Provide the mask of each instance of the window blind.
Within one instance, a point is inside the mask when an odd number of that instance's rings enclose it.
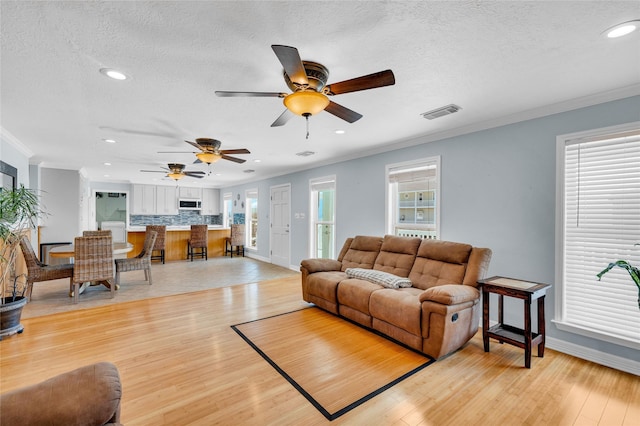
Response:
[[[640,344],[640,310],[638,306],[638,289],[625,269],[613,268],[598,281],[596,275],[610,263],[619,260],[626,260],[636,267],[640,266],[640,246],[633,246],[640,241],[640,130],[601,138],[566,141],[564,155],[564,193],[563,312],[562,322],[598,333]]]

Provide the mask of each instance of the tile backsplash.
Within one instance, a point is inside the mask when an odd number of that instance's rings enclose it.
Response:
[[[175,226],[183,226],[195,224],[222,225],[222,215],[201,215],[198,211],[192,210],[180,210],[178,215],[130,215],[130,226],[160,225]]]

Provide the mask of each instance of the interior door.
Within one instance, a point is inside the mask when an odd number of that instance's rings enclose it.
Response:
[[[270,229],[271,253],[271,263],[288,268],[290,267],[290,185],[285,185],[271,188],[271,205],[270,210],[271,224]]]

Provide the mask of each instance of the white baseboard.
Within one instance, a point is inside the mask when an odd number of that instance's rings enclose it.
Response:
[[[640,376],[640,362],[602,352],[589,348],[550,337],[547,334],[545,347],[551,349],[576,357],[583,359],[612,368]]]

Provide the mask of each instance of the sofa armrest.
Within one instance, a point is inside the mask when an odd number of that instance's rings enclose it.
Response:
[[[420,302],[431,301],[446,305],[454,305],[466,302],[477,300],[480,298],[480,292],[475,288],[467,285],[451,284],[446,285],[441,285],[429,288],[419,295]]]
[[[329,271],[341,271],[342,263],[336,260],[330,259],[325,259],[315,258],[313,259],[306,259],[301,262],[301,268],[306,269],[308,273],[322,272]]]
[[[90,425],[119,423],[121,400],[121,385],[118,371],[115,365],[107,362],[101,362],[70,371],[33,385],[10,391],[0,396],[0,424],[67,425],[77,424]]]

